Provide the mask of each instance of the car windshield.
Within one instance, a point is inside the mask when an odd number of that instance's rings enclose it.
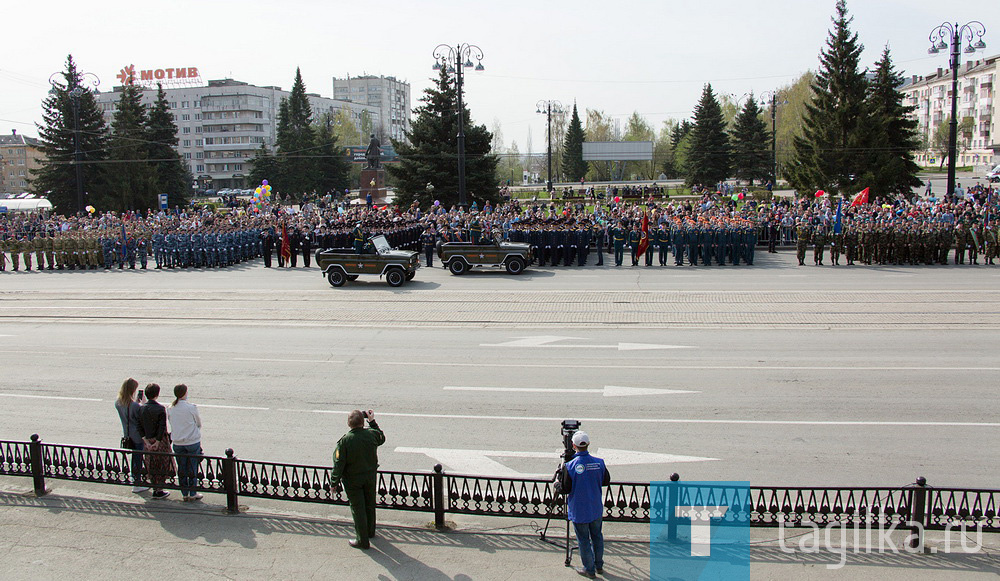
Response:
[[[375,247],[377,254],[385,254],[391,252],[391,246],[388,242],[384,235],[373,236],[370,240],[370,243]]]

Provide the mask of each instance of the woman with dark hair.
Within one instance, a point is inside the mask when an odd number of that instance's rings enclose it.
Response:
[[[138,391],[139,397],[136,397],[138,385],[137,381],[130,377],[123,382],[116,400],[115,405],[123,428],[123,440],[131,443],[130,449],[134,451],[131,457],[131,473],[133,486],[132,493],[139,493],[147,491],[149,487],[141,486],[143,441],[139,431],[141,402],[142,391]]]
[[[139,432],[143,439],[144,448],[146,452],[170,453],[170,438],[167,429],[167,415],[164,406],[156,401],[160,392],[160,387],[154,383],[149,383],[144,390],[148,401],[140,407],[140,415]],[[167,478],[174,475],[173,457],[166,454],[145,454],[147,472],[154,490],[152,497],[158,499],[169,497],[169,492],[161,489]]]
[[[201,437],[200,429],[202,424],[197,407],[187,401],[188,388],[183,383],[175,386],[174,391],[175,399],[168,411],[173,440],[173,451],[177,455],[179,484],[184,501],[198,501],[204,496],[196,491],[198,484],[198,466],[203,452],[200,445]]]

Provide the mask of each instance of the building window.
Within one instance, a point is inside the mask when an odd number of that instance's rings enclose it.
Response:
[[[198,147],[202,146],[203,144],[203,140],[201,139],[196,139],[195,142],[195,146]]]
[[[200,108],[201,106],[201,102],[200,100],[196,100],[195,102],[194,100],[194,108]]]
[[[196,126],[195,129],[195,133],[202,133],[203,131],[203,130],[202,126]]]
[[[183,147],[190,147],[191,145],[191,140],[183,140]]]
[[[186,108],[185,109],[189,107],[189,102],[187,101],[182,101],[182,108]]]
[[[204,157],[204,152],[198,151],[200,152],[195,152],[195,158],[198,159],[203,159]]]
[[[234,171],[241,171],[242,169],[242,164],[234,164]]]
[[[197,112],[194,116],[194,119],[197,120],[201,120],[202,118],[202,114],[198,113]]]
[[[172,109],[176,109],[177,107],[177,103],[175,102],[170,102],[169,104],[169,108]]]
[[[199,173],[203,173],[204,171],[204,165],[197,165],[196,167],[196,171]]]
[[[191,132],[191,128],[189,127],[183,127],[182,129],[182,133],[184,134],[188,134]]]
[[[191,153],[186,152],[186,153],[183,154],[184,159],[191,159]]]
[[[181,120],[184,121],[189,121],[190,119],[190,115],[188,114],[182,114],[181,116]]]

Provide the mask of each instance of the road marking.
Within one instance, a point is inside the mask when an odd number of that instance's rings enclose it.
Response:
[[[337,361],[297,359],[281,359],[251,358],[233,358],[232,361],[268,362],[312,363],[317,364],[341,364],[345,361]]]
[[[511,392],[560,393],[571,393],[601,395],[605,397],[615,397],[682,394],[701,393],[697,391],[626,387],[622,386],[606,386],[601,389],[549,388],[527,388],[493,387],[449,386],[445,386],[442,390],[453,391]]]
[[[1000,371],[1000,367],[876,367],[850,366],[728,366],[696,365],[606,365],[572,364],[563,367],[591,369],[624,369],[633,370],[637,369],[654,370],[805,370],[809,371],[824,370],[838,371],[849,370],[874,371]],[[553,368],[552,364],[508,364],[483,362],[477,363],[445,362],[423,362],[419,361],[399,362],[392,362],[382,361],[380,365],[413,366],[463,367],[531,368]]]
[[[559,460],[561,456],[561,450],[549,452],[536,452],[514,451],[397,447],[393,452],[423,454],[446,465],[452,472],[463,474],[472,474],[505,477],[523,477],[527,475],[495,461],[492,457],[505,458],[533,458]],[[713,461],[719,460],[714,458],[645,452],[594,447],[594,451],[611,466]],[[533,474],[529,476],[551,476],[551,474],[538,475]]]
[[[249,410],[253,410],[266,411],[270,409],[265,407],[239,406],[224,405],[208,404],[200,404],[199,402],[198,407],[211,408],[228,409]]]
[[[1000,422],[932,422],[910,421],[798,420],[759,420],[717,419],[659,418],[641,418],[629,417],[607,418],[585,418],[575,418],[581,421],[609,423],[682,424],[760,425],[841,426],[949,427],[973,427],[1000,428]],[[519,416],[499,416],[481,415],[378,412],[378,416],[409,418],[490,421],[502,420],[507,421],[522,421],[561,422],[565,417]],[[311,413],[332,414],[347,414],[350,410],[307,410]],[[300,413],[304,410],[277,410]]]
[[[15,353],[20,354],[43,355],[69,355],[64,352],[45,352],[41,351],[19,350],[0,350],[0,353]]]
[[[532,337],[519,337],[507,342],[490,344],[480,344],[480,347],[503,347],[526,348],[556,348],[579,349],[616,349],[620,351],[641,350],[678,349],[695,348],[692,346],[667,345],[634,343],[620,343],[609,345],[568,345],[562,344],[558,345],[552,344],[558,341],[573,340],[584,340],[576,337],[552,336],[534,336]]]
[[[18,394],[0,394],[0,397],[25,398],[36,399],[61,400],[74,401],[100,402],[104,400],[93,398],[66,397],[60,396],[48,396],[40,395]]]
[[[17,336],[13,335],[0,334],[0,337],[15,337]]]
[[[198,356],[162,355],[155,355],[140,353],[99,353],[98,356],[119,357],[139,357],[144,358],[167,359],[178,359],[195,360],[202,358]]]

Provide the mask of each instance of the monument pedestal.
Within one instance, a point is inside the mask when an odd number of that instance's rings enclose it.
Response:
[[[379,204],[385,204],[387,192],[385,186],[385,170],[381,168],[375,169],[366,168],[361,170],[360,181],[360,200],[366,200],[369,193],[371,193],[374,203]]]

